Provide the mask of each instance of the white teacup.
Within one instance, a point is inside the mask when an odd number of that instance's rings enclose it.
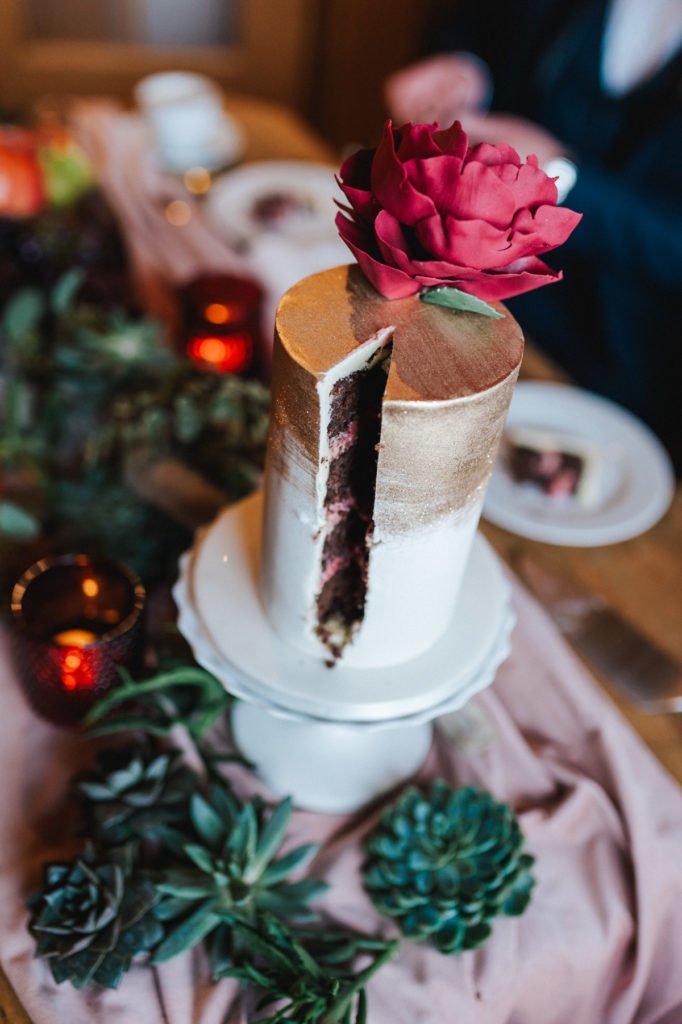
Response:
[[[214,167],[233,158],[233,154],[225,152],[229,147],[227,137],[230,131],[223,108],[223,94],[215,82],[200,74],[182,71],[155,73],[141,80],[134,89],[137,102],[152,130],[157,154],[162,164],[171,169],[181,171],[196,165]]]

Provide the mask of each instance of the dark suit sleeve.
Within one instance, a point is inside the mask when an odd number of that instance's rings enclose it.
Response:
[[[613,173],[586,165],[580,169],[578,179],[566,200],[566,205],[583,213],[582,221],[566,244],[566,248],[597,263],[606,263],[613,269],[621,269],[625,276],[635,275],[643,282],[652,282],[661,287],[675,289],[682,287],[682,210],[675,204],[667,204],[634,190]]]

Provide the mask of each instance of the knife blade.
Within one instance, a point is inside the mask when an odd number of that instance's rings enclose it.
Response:
[[[590,592],[579,583],[547,569],[531,556],[520,553],[512,562],[512,567],[541,603],[576,653],[640,707],[651,712],[682,712],[682,666],[654,644],[616,611],[601,597]]]

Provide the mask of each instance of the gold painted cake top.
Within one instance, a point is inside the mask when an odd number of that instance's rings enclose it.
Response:
[[[500,303],[491,304],[506,316],[499,320],[477,314],[444,309],[421,301],[417,295],[397,300],[385,300],[365,278],[356,265],[338,267],[303,279],[283,296],[277,311],[276,330],[283,347],[298,366],[315,377],[321,377],[355,348],[386,327],[394,327],[392,359],[384,401],[450,400],[480,394],[504,380],[518,368],[523,352],[523,337],[518,324]]]

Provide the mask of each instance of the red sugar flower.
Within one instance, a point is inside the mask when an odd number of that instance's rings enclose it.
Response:
[[[410,124],[394,130],[389,120],[378,148],[361,150],[347,159],[341,167],[339,183],[350,205],[335,217],[339,233],[356,257],[363,272],[381,294],[390,299],[401,298],[434,286],[454,288],[483,300],[501,300],[561,279],[561,272],[553,271],[537,257],[563,243],[579,222],[581,215],[558,205],[555,182],[542,171],[533,155],[524,164],[512,146],[482,144],[469,149],[467,137],[458,121],[445,131],[434,125]]]

